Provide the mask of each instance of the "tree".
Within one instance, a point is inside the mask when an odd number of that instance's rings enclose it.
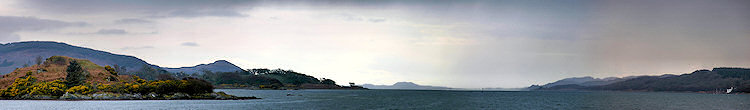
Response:
[[[265,74],[271,71],[271,70],[264,68],[258,68],[254,69],[249,69],[248,72],[253,73],[255,75],[261,74]]]
[[[113,65],[116,72],[119,73],[123,73],[127,71],[125,66],[120,66],[116,64]]]
[[[176,80],[176,78],[170,74],[166,73],[162,73],[158,74],[156,79],[159,80]]]
[[[334,81],[330,79],[322,78],[321,80],[321,84],[334,85],[336,85],[335,81]]]
[[[201,79],[189,77],[185,77],[187,78],[183,78],[180,85],[177,89],[181,91],[179,92],[183,92],[189,94],[194,94],[209,93],[213,92],[213,85],[209,82]]]
[[[36,66],[37,65],[39,65],[43,63],[43,58],[41,56],[37,56],[35,59]]]
[[[118,75],[118,73],[115,68],[113,68],[110,66],[105,66],[105,70],[106,70],[113,75]]]
[[[85,72],[81,66],[77,61],[74,60],[70,62],[70,66],[69,64],[66,71],[68,73],[65,79],[66,79],[66,83],[67,87],[72,87],[80,85],[84,83],[86,78],[86,76]]]

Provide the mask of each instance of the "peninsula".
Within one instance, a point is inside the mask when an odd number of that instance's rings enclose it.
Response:
[[[210,83],[201,79],[188,77],[180,79],[160,80],[154,80],[148,81],[132,75],[119,75],[115,69],[109,66],[103,67],[85,59],[79,59],[63,56],[53,56],[45,60],[37,59],[36,65],[16,69],[12,72],[4,75],[0,79],[0,99],[39,100],[169,100],[190,99],[223,100],[254,99],[259,99],[255,97],[239,97],[220,92],[213,92],[214,86]]]

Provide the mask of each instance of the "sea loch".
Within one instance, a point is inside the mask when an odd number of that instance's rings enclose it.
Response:
[[[521,91],[515,92],[493,91],[435,91],[413,90],[255,90],[233,89],[216,89],[227,93],[239,96],[256,96],[264,99],[254,100],[129,100],[107,101],[71,101],[27,100],[0,100],[0,108],[5,109],[578,109],[603,109],[612,110],[622,109],[626,110],[639,109],[710,109],[735,110],[750,108],[750,95],[744,94],[711,94],[689,93],[641,92],[567,92],[545,91]],[[36,106],[25,106],[32,104]]]

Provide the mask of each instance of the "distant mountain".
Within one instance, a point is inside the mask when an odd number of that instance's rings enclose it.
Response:
[[[533,85],[528,89],[537,90],[606,90],[629,91],[682,91],[705,92],[722,92],[725,88],[735,87],[737,92],[750,92],[750,69],[740,68],[729,68],[723,67],[721,68],[715,68],[712,70],[698,70],[694,72],[680,75],[674,75],[668,74],[657,76],[635,76],[611,79],[611,78],[598,79],[592,78],[568,78],[542,86]]]
[[[420,85],[410,82],[398,82],[392,85],[379,85],[367,84],[363,84],[363,87],[371,89],[400,89],[419,90],[449,90],[454,88],[443,87],[435,86],[428,86]]]
[[[24,65],[34,65],[36,57],[41,57],[45,59],[51,56],[67,56],[79,59],[87,59],[96,64],[105,66],[108,65],[115,65],[125,67],[126,71],[136,71],[141,70],[144,66],[158,69],[162,69],[171,72],[199,73],[205,70],[216,72],[234,72],[242,69],[227,61],[221,60],[208,64],[203,64],[191,67],[173,68],[164,68],[150,64],[138,58],[131,56],[115,54],[108,52],[70,45],[65,43],[45,41],[30,41],[26,42],[18,42],[6,44],[0,44],[0,74],[6,74],[11,72],[15,69],[24,67]]]
[[[599,90],[617,90],[640,91],[713,91],[721,90],[732,87],[738,88],[734,91],[746,92],[750,92],[750,69],[738,68],[715,68],[712,70],[698,70],[694,72],[677,76],[663,77],[665,76],[652,76],[640,77],[629,80],[606,85],[588,88],[588,89]]]
[[[225,60],[219,60],[209,64],[202,64],[190,67],[172,68],[163,68],[167,71],[173,73],[177,73],[181,72],[189,74],[193,74],[197,73],[199,74],[206,70],[214,72],[228,72],[243,71],[243,69]]]
[[[579,77],[567,78],[543,85],[542,87],[547,88],[560,85],[578,84],[585,83],[583,82],[595,81],[599,81],[602,79],[596,79],[589,76],[585,76],[587,77]]]
[[[639,76],[626,77],[620,78],[615,77],[601,78],[595,78],[588,76],[584,77],[579,77],[567,78],[551,83],[546,84],[541,86],[541,88],[552,88],[556,86],[569,85],[576,85],[585,87],[592,86],[596,86],[605,85],[630,79],[634,78]]]
[[[87,59],[96,64],[101,65],[117,65],[125,67],[129,70],[138,70],[146,65],[154,67],[159,67],[154,65],[149,64],[142,60],[132,56],[113,54],[108,52],[70,45],[64,43],[41,41],[31,41],[29,42],[19,42],[0,45],[0,74],[6,74],[11,72],[17,68],[21,68],[25,65],[35,65],[35,57],[41,57],[44,59],[54,56],[67,56],[80,59]]]

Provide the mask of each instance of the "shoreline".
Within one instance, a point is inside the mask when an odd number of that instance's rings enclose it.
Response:
[[[262,99],[257,97],[252,96],[248,97],[241,97],[227,94],[223,92],[218,92],[199,94],[171,93],[173,94],[160,94],[150,93],[146,95],[137,94],[126,94],[106,92],[99,92],[101,93],[83,94],[75,94],[67,93],[61,96],[39,95],[28,95],[13,97],[0,97],[0,100],[49,100],[70,101],[93,100],[241,100]]]

